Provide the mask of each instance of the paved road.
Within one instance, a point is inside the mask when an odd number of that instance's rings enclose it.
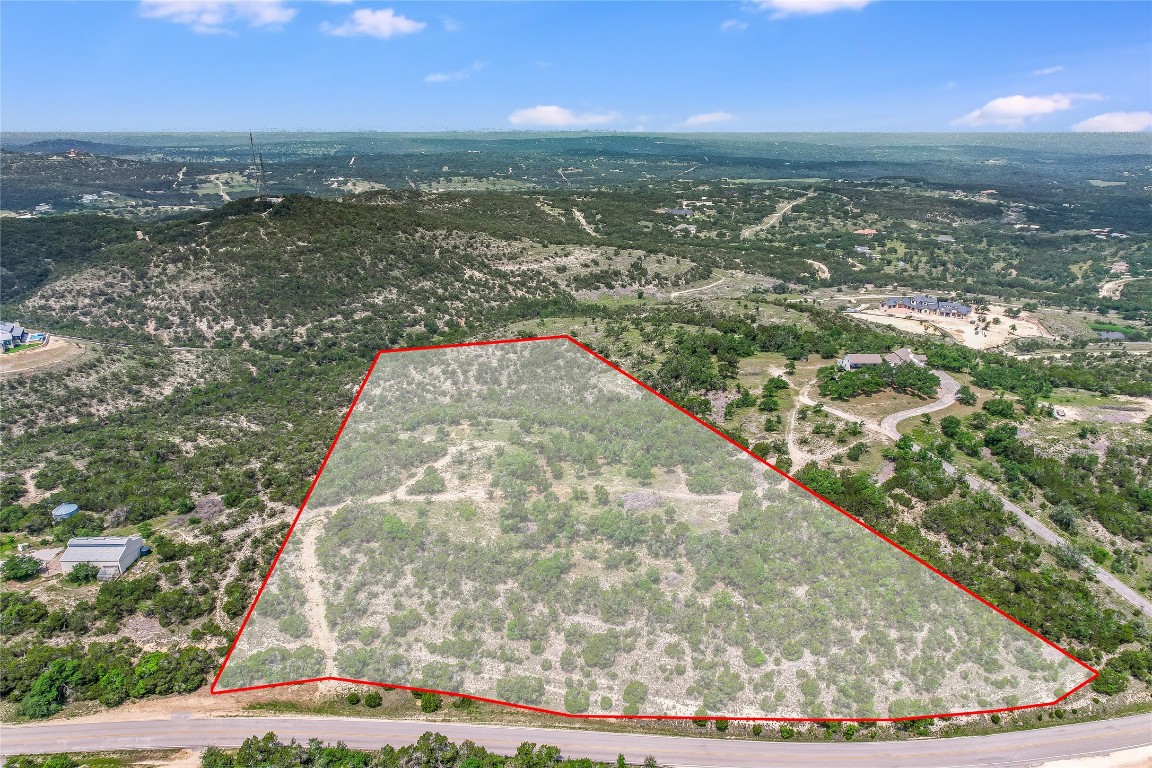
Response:
[[[998,497],[1006,509],[1015,514],[1023,526],[1050,545],[1062,547],[1067,544],[1066,540],[1006,497],[992,484],[980,478],[967,474],[949,462],[943,462],[944,469],[951,475],[963,478],[972,489],[988,491]],[[898,423],[908,418],[944,408],[951,404],[959,387],[959,383],[943,371],[934,371],[941,379],[941,397],[931,404],[897,413],[884,418],[880,424],[880,431],[893,439],[899,439]],[[1094,563],[1087,563],[1085,567],[1103,584],[1147,616],[1152,618],[1152,603],[1108,571]]]
[[[987,491],[997,496],[1001,501],[1006,509],[1014,513],[1023,526],[1046,542],[1057,547],[1067,546],[1066,540],[1000,493],[994,486],[980,478],[965,474],[963,476],[969,486],[974,489]],[[1100,566],[1088,561],[1084,567],[1095,575],[1097,579],[1120,597],[1134,606],[1147,616],[1152,618],[1152,602],[1147,599]],[[944,467],[951,475],[961,474],[959,469],[945,461]]]
[[[1055,759],[1108,753],[1152,744],[1152,714],[987,736],[888,742],[819,743],[761,742],[484,725],[340,718],[270,717],[195,718],[177,715],[172,719],[113,722],[87,722],[77,720],[4,727],[0,754],[11,754],[239,745],[245,737],[272,732],[302,741],[314,737],[363,749],[410,743],[427,730],[436,730],[456,741],[469,739],[497,752],[510,753],[524,741],[558,746],[566,756],[613,761],[619,753],[635,763],[652,754],[661,765],[690,768],[805,768],[835,766],[842,768],[958,768],[962,766],[1032,766]]]
[[[959,382],[945,372],[940,370],[932,371],[940,378],[940,397],[932,403],[895,413],[883,418],[880,423],[880,431],[894,440],[899,440],[901,435],[897,428],[898,423],[909,418],[941,410],[950,406],[955,402],[955,396],[960,387]]]

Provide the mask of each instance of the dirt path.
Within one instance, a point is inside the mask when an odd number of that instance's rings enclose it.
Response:
[[[47,367],[79,358],[86,354],[85,348],[73,341],[50,336],[48,343],[38,348],[0,356],[0,377],[28,373]]]
[[[670,298],[674,298],[691,293],[704,290],[718,286],[725,282],[726,278],[721,278],[721,279],[711,284],[670,293]]]
[[[1120,299],[1124,286],[1136,280],[1147,279],[1142,277],[1126,277],[1107,281],[1101,284],[1099,290],[1099,297],[1104,298]]]
[[[424,501],[433,497],[439,501],[471,501],[482,502],[486,501],[485,490],[478,485],[473,486],[463,491],[445,491],[431,495],[423,494],[410,494],[409,488],[423,477],[423,469],[413,473],[413,478],[391,493],[384,494],[368,499],[368,503],[377,503],[390,500],[394,498],[399,500]],[[438,471],[445,469],[449,463],[461,453],[467,452],[475,453],[483,446],[495,446],[493,442],[476,443],[468,442],[457,447],[441,458],[426,466],[431,466]]]
[[[808,451],[802,447],[796,437],[799,409],[804,406],[810,406],[816,403],[808,394],[816,382],[812,381],[805,385],[798,394],[790,411],[785,429],[785,438],[789,456],[793,462],[793,470],[798,469],[813,460],[819,460],[822,456]],[[841,415],[833,411],[829,411],[837,415]]]
[[[325,580],[316,553],[316,545],[328,515],[317,515],[306,522],[302,531],[300,555],[306,599],[305,617],[309,626],[311,638],[325,656],[325,676],[336,676],[335,651],[339,646],[326,618],[326,604],[323,586]]]
[[[574,208],[573,207],[572,212],[579,225],[590,235],[594,237],[601,237],[601,235],[594,231],[594,229],[589,225],[584,216],[578,209]]]
[[[175,188],[181,183],[187,170],[187,166],[183,166],[180,170],[177,175],[176,180],[172,186]]]
[[[222,198],[225,202],[230,202],[232,199],[228,194],[225,189],[222,181],[218,179],[214,179],[214,180],[218,188],[219,193]]]
[[[747,239],[764,230],[778,225],[783,216],[791,210],[794,206],[803,202],[812,197],[815,193],[808,193],[804,197],[782,204],[777,208],[776,212],[764,218],[761,223],[744,228],[741,232],[741,239]]]
[[[817,269],[818,277],[825,280],[830,278],[830,270],[825,264],[811,259],[805,259],[803,260]]]

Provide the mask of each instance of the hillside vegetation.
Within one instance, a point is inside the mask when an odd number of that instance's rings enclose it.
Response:
[[[247,199],[146,224],[97,215],[4,219],[3,313],[29,326],[85,339],[91,354],[62,366],[4,378],[5,389],[19,404],[2,425],[6,464],[0,520],[6,555],[19,543],[53,547],[80,533],[143,533],[156,550],[120,581],[100,584],[57,576],[7,580],[0,608],[0,693],[17,717],[42,717],[83,699],[114,705],[132,698],[191,690],[203,684],[229,644],[377,349],[557,332],[572,334],[783,468],[799,446],[820,459],[793,467],[801,480],[1106,674],[1070,707],[1146,706],[1151,668],[1148,625],[1083,571],[1085,557],[1117,567],[1140,590],[1149,590],[1148,432],[1125,423],[1104,447],[1089,433],[1068,452],[1033,436],[1054,422],[1044,405],[1058,388],[1146,399],[1152,392],[1148,355],[1073,351],[1073,338],[1051,340],[1062,357],[1022,358],[965,348],[868,324],[804,301],[821,292],[898,282],[972,301],[1034,302],[1053,312],[1087,308],[1115,321],[1145,328],[1149,309],[1135,300],[1099,298],[1097,289],[1112,260],[1124,259],[1134,275],[1152,270],[1146,235],[1104,242],[1081,230],[1061,235],[1050,206],[1025,209],[1043,228],[1038,235],[1015,235],[1007,204],[950,198],[917,182],[883,181],[774,185],[693,181],[606,190],[450,191],[376,190],[342,200],[291,195],[276,203]],[[850,390],[827,410],[799,405],[803,388],[843,352],[883,352],[910,345],[979,391],[981,400],[1008,400],[1011,410],[925,426],[921,451],[885,442],[830,412],[860,402]],[[971,493],[941,473],[939,460],[966,456],[1012,498],[1074,508],[1067,518],[1081,548],[1107,534],[1107,552],[1052,552],[1031,541],[992,499]],[[761,235],[742,241],[740,232],[810,190],[816,195]],[[687,230],[660,209],[705,196],[715,199]],[[85,513],[65,526],[51,526],[48,511],[63,500],[79,502]],[[918,377],[897,393],[878,380],[882,397],[916,398],[931,388]],[[850,233],[864,224],[886,232],[874,238]],[[1081,210],[1067,226],[1098,225]],[[935,240],[943,232],[958,233],[958,247]]]

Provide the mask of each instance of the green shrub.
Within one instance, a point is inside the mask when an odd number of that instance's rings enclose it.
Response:
[[[31,579],[38,575],[41,567],[40,561],[33,557],[24,555],[13,555],[4,560],[0,568],[0,575],[7,580],[22,581]]]
[[[1128,681],[1127,676],[1120,672],[1107,666],[1099,672],[1101,673],[1091,685],[1093,691],[1107,695],[1114,695],[1122,692],[1128,688]]]
[[[99,572],[99,567],[89,563],[76,563],[64,578],[66,582],[76,585],[80,585],[95,582]]]
[[[527,675],[514,675],[497,680],[496,691],[497,697],[508,702],[531,705],[539,705],[543,700],[545,693],[544,681],[538,677]]]
[[[377,692],[374,691],[367,694],[364,698],[364,704],[368,707],[373,709],[378,708],[382,705],[382,696]]]
[[[426,692],[421,695],[420,700],[420,707],[422,712],[427,713],[432,713],[438,711],[442,706],[442,698],[440,694]]]

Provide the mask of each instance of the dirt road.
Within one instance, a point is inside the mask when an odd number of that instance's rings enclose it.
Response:
[[[455,723],[319,717],[262,717],[202,718],[176,714],[171,719],[92,723],[79,719],[5,727],[0,753],[7,755],[59,752],[100,751],[173,747],[236,746],[249,736],[274,732],[281,738],[305,742],[313,736],[361,750],[414,742],[425,731],[434,730],[457,742],[469,739],[493,751],[511,755],[523,741],[558,746],[565,756],[614,761],[619,753],[634,764],[651,754],[660,765],[701,768],[813,768],[940,768],[981,767],[1020,768],[1039,765],[1056,759],[1085,758],[1152,745],[1152,714],[984,736],[881,742],[769,742],[750,740],[684,737]]]
[[[300,564],[304,574],[305,602],[305,614],[311,637],[317,647],[325,653],[325,675],[330,677],[336,675],[335,651],[340,647],[326,618],[327,604],[324,588],[326,581],[324,573],[319,563],[316,551],[317,542],[326,521],[326,515],[321,515],[305,522],[302,526],[302,536],[300,550]]]
[[[594,237],[602,237],[599,233],[595,232],[593,228],[587,222],[582,212],[573,207],[572,212],[579,225],[590,235]]]
[[[1107,281],[1101,284],[1099,288],[1099,297],[1117,299],[1121,298],[1122,291],[1125,285],[1136,280],[1147,279],[1140,277],[1126,277]]]
[[[711,284],[703,286],[678,291],[670,293],[670,298],[677,298],[677,297],[695,292],[704,290],[718,286],[725,282],[726,278],[721,278],[721,279]]]
[[[87,353],[83,346],[74,341],[50,335],[48,344],[37,348],[0,356],[0,376],[30,373],[36,370],[78,358]]]
[[[810,259],[803,259],[806,262],[817,270],[817,276],[821,279],[830,279],[830,270],[824,263]]]
[[[766,217],[758,224],[744,228],[741,232],[741,239],[747,239],[764,230],[778,225],[780,219],[795,206],[807,200],[812,197],[815,193],[808,193],[804,197],[782,204],[777,208],[776,212]]]

